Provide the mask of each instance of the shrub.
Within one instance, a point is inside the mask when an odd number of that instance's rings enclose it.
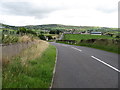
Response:
[[[43,35],[39,35],[38,37],[42,40],[46,40],[45,36]]]
[[[2,43],[7,44],[12,43],[14,43],[18,42],[19,37],[12,35],[4,35],[3,33],[2,38]]]
[[[52,36],[46,36],[48,37],[48,41],[49,40],[53,39]]]

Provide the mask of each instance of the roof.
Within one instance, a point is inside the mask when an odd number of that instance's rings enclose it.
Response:
[[[102,34],[102,32],[91,32],[91,34]]]

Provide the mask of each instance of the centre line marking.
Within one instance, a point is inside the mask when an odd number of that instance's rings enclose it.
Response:
[[[109,67],[118,72],[120,72],[120,70],[119,70],[116,68],[105,62],[93,56],[91,56],[91,57],[104,64]]]
[[[70,47],[81,52],[82,50],[79,49],[74,47]]]

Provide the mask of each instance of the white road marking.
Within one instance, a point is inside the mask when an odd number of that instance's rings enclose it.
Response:
[[[93,56],[91,56],[91,57],[104,64],[109,67],[118,72],[120,72],[120,70],[119,70],[116,68],[105,62]]]
[[[79,49],[74,47],[70,47],[81,52],[82,50]]]

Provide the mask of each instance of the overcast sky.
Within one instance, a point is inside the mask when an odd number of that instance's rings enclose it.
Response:
[[[118,1],[120,0],[0,0],[0,23],[4,23],[5,24],[19,26],[28,25],[32,25],[51,24],[60,24],[69,25],[88,26],[94,26],[113,27],[118,27]]]

